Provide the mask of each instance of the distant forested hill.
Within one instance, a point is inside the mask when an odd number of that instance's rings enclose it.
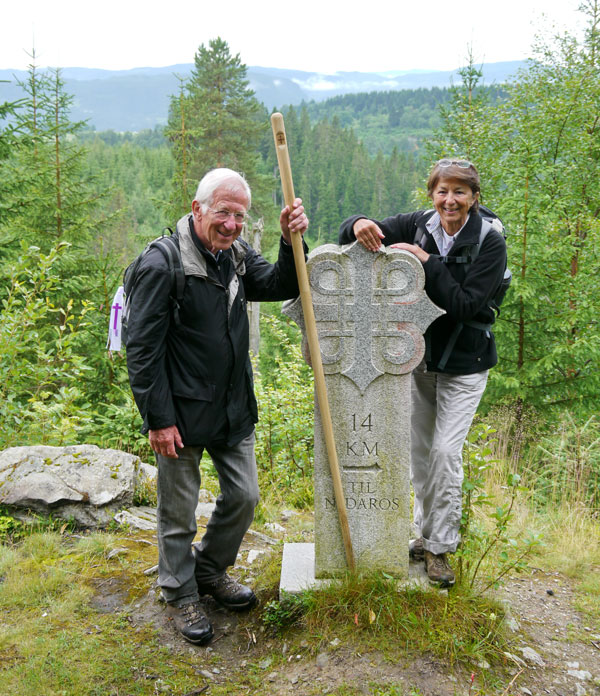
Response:
[[[392,91],[350,94],[333,97],[323,101],[302,102],[301,108],[306,110],[311,123],[315,124],[323,120],[334,122],[342,128],[351,129],[373,157],[380,150],[387,156],[396,148],[401,152],[418,154],[424,141],[440,124],[439,106],[448,103],[451,93],[449,89],[433,87]],[[154,129],[146,128],[134,134],[130,132],[118,133],[113,130],[89,132],[81,137],[89,140],[94,133],[108,144],[113,145],[122,142],[131,142],[144,147],[155,147],[166,144],[161,125],[157,125]],[[493,103],[504,94],[501,87],[480,88],[476,93],[486,92]],[[293,105],[289,104],[281,108],[285,114]],[[265,111],[265,125],[268,117]],[[268,132],[267,141],[272,136]]]
[[[86,120],[97,130],[138,131],[167,123],[169,95],[177,93],[179,88],[178,76],[187,79],[193,66],[189,63],[157,68],[140,68],[122,71],[76,68],[63,68],[62,73],[66,92],[74,96],[71,114],[73,120]],[[299,105],[303,102],[321,102],[335,96],[360,93],[389,92],[401,90],[417,91],[423,87],[426,91],[461,83],[457,71],[425,72],[421,71],[377,73],[344,72],[329,74],[261,67],[249,67],[247,77],[257,97],[269,110],[287,104]],[[508,81],[524,63],[514,61],[482,65],[483,81],[487,84],[500,84]],[[23,95],[15,81],[25,79],[26,71],[0,69],[0,103],[14,101]]]
[[[424,139],[441,125],[439,106],[448,103],[451,92],[449,88],[431,87],[433,88],[404,89],[396,91],[384,91],[344,95],[331,98],[321,102],[310,101],[306,106],[311,121],[315,122],[324,118],[330,120],[336,118],[342,127],[351,128],[373,156],[379,149],[385,154],[390,154],[394,147],[403,152],[418,152]],[[491,103],[495,103],[504,93],[501,86],[476,89],[475,94],[486,92]]]

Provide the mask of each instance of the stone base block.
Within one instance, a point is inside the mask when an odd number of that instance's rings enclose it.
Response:
[[[317,588],[326,583],[336,582],[333,579],[315,579],[315,552],[313,543],[284,543],[279,593],[280,600],[284,593],[297,594],[304,590]],[[407,581],[399,581],[399,587],[412,586],[418,586],[424,589],[436,589],[429,582],[426,575],[424,563],[410,561],[409,566],[409,576]]]

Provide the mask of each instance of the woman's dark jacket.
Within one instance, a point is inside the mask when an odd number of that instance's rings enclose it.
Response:
[[[503,236],[493,228],[485,237],[476,260],[472,264],[446,263],[432,255],[423,265],[426,279],[425,289],[429,298],[447,312],[429,326],[425,335],[427,348],[426,357],[428,370],[457,374],[469,374],[489,369],[497,363],[497,355],[493,333],[464,325],[457,337],[454,347],[444,367],[439,367],[444,351],[457,324],[468,320],[483,324],[492,324],[496,317],[490,303],[502,279],[506,265],[506,245]],[[376,222],[385,236],[382,243],[386,246],[401,242],[413,244],[418,227],[431,215],[430,211],[418,211],[413,213],[395,215]],[[482,219],[478,213],[471,212],[469,219],[450,250],[448,256],[462,257],[479,241]],[[346,220],[340,227],[339,244],[346,244],[355,241],[353,226],[356,221],[367,216],[357,215]],[[432,235],[427,231],[421,245],[428,254],[440,255],[440,251]]]
[[[185,288],[179,311],[180,324],[176,324],[170,304],[172,278],[163,254],[158,249],[150,249],[140,264],[138,280],[132,293],[128,326],[127,361],[131,388],[144,422],[143,431],[177,425],[185,445],[192,446],[220,443],[233,445],[251,433],[258,418],[249,353],[248,301],[276,301],[297,297],[298,291],[292,248],[281,240],[277,264],[270,264],[239,238],[217,261],[193,235],[189,214],[179,221],[175,235],[179,243],[185,275]]]

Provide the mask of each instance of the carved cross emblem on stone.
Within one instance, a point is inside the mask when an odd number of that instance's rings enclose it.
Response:
[[[424,273],[419,260],[407,251],[385,249],[373,254],[356,242],[348,246],[326,245],[318,248],[310,255],[308,265],[311,289],[325,374],[340,372],[352,381],[362,394],[377,377],[385,373],[404,374],[413,370],[423,357],[425,346],[423,335],[428,326],[444,312],[431,302],[424,291]],[[296,302],[283,310],[304,329],[301,306]]]

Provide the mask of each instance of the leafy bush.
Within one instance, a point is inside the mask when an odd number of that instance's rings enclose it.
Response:
[[[5,513],[4,513],[0,507],[0,543],[2,543],[6,540],[13,541],[17,540],[22,534],[23,525],[20,521]]]
[[[501,500],[490,494],[486,474],[497,461],[491,458],[494,429],[482,422],[472,427],[468,436],[464,454],[463,506],[460,532],[461,544],[457,552],[459,582],[472,589],[478,587],[481,593],[492,587],[496,587],[509,572],[526,570],[528,557],[541,540],[535,533],[527,532],[522,536],[512,535],[511,530],[515,502],[527,489],[520,485],[521,477],[515,473],[509,473],[504,490],[504,494]]]
[[[275,355],[269,382],[256,370],[256,394],[259,407],[259,421],[256,432],[256,454],[261,490],[272,492],[276,498],[298,508],[307,508],[312,505],[313,433],[313,395],[312,376],[302,357],[300,346],[292,342],[281,326],[281,320],[274,317],[261,316],[263,330],[284,349]]]
[[[298,594],[285,594],[283,598],[279,600],[271,600],[265,606],[262,613],[262,621],[266,627],[276,632],[286,629],[299,624],[306,613],[310,602],[310,595],[306,593]]]
[[[78,383],[87,367],[83,356],[74,349],[76,338],[88,327],[86,315],[91,305],[83,301],[82,310],[76,314],[70,301],[65,308],[54,307],[53,299],[60,281],[53,267],[60,255],[65,253],[69,245],[61,242],[46,255],[37,248],[24,246],[12,269],[0,316],[0,342],[3,352],[0,371],[0,448],[18,444],[22,441],[59,445],[76,440],[78,430],[89,418]]]

